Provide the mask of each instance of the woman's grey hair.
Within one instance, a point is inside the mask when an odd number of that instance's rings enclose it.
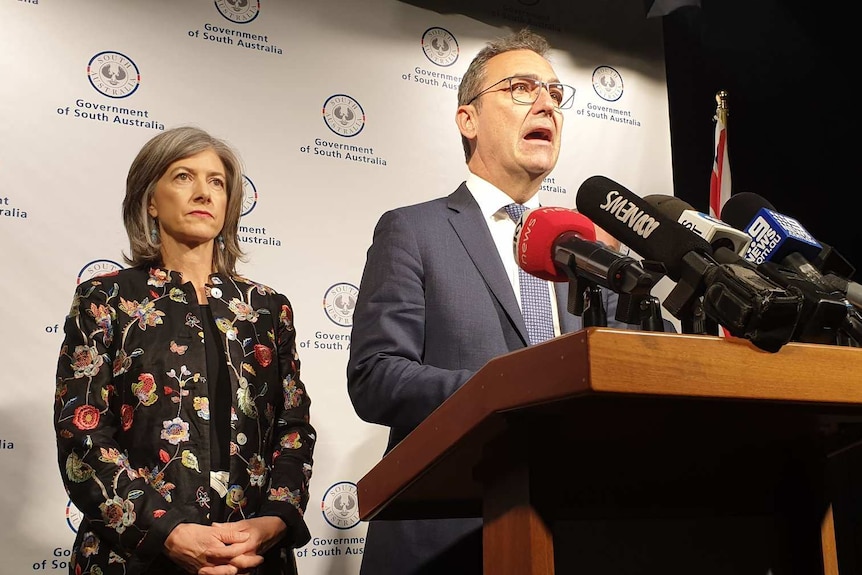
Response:
[[[460,83],[458,93],[458,106],[466,105],[481,91],[486,79],[486,72],[487,62],[492,58],[503,53],[516,50],[530,50],[545,58],[550,50],[549,42],[543,37],[531,31],[526,27],[519,31],[491,41],[474,57]],[[465,153],[466,161],[470,160],[472,153],[469,140],[462,136],[462,143]],[[480,102],[476,101],[475,106],[480,108]]]
[[[224,227],[221,231],[224,248],[219,247],[219,242],[214,242],[213,260],[217,272],[231,276],[236,274],[236,262],[244,260],[245,256],[239,245],[238,230],[243,198],[242,164],[238,154],[229,144],[196,127],[183,126],[164,131],[149,140],[141,149],[132,163],[127,176],[125,197],[122,205],[123,218],[130,245],[130,254],[123,254],[124,260],[132,266],[162,265],[160,250],[161,242],[159,237],[153,237],[152,231],[158,225],[155,219],[149,215],[148,209],[158,181],[175,161],[192,156],[205,150],[212,149],[224,164],[226,180],[227,202]]]

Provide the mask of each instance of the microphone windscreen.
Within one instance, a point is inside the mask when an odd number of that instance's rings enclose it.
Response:
[[[648,203],[673,220],[678,221],[683,212],[689,210],[695,210],[692,206],[683,200],[673,196],[658,194],[652,194],[642,198]]]
[[[749,191],[731,195],[722,209],[722,216],[726,222],[735,228],[746,232],[753,239],[744,254],[745,259],[758,264],[768,261],[779,263],[792,253],[796,253],[809,260],[818,256],[823,248],[811,234],[795,219],[780,213],[764,198]]]
[[[757,264],[767,261],[781,263],[788,255],[797,254],[807,260],[812,260],[821,253],[822,247],[812,235],[795,219],[766,208],[759,210],[752,221],[743,230],[752,237],[752,241],[743,257],[748,260]]]
[[[803,243],[788,247],[801,248],[799,252],[808,256],[814,266],[823,274],[830,273],[846,278],[852,277],[855,272],[855,267],[830,246],[813,238],[806,230],[802,235],[806,238]],[[761,209],[766,209],[778,213],[773,205],[765,199],[758,195],[750,192],[743,192],[732,195],[727,201],[722,209],[722,219],[737,229],[748,231],[750,225],[758,215]],[[786,249],[779,253],[769,256],[770,260],[775,261],[776,256],[784,257],[788,253]],[[813,253],[818,246],[819,253]],[[799,228],[805,229],[799,224]]]
[[[774,211],[776,211],[773,205],[760,195],[750,192],[740,192],[732,195],[721,208],[721,217],[722,221],[739,230],[745,230],[748,225],[755,217],[760,210],[765,208]]]
[[[556,268],[554,261],[554,253],[556,241],[563,233],[573,233],[588,241],[595,241],[596,236],[594,223],[584,215],[569,209],[558,207],[542,207],[526,211],[517,224],[514,239],[515,258],[520,268],[532,275],[551,281],[568,281],[568,276]]]
[[[684,255],[693,252],[712,255],[712,248],[706,241],[665,215],[625,187],[604,176],[593,176],[584,181],[577,193],[577,209],[598,225],[646,259],[662,263],[669,278],[679,282]]]

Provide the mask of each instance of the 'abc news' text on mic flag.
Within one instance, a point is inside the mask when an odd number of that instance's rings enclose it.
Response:
[[[716,94],[717,106],[715,118],[716,123],[714,142],[715,146],[714,159],[710,182],[710,215],[720,220],[721,209],[731,194],[731,177],[727,143],[727,121],[728,117],[727,92],[721,91]]]

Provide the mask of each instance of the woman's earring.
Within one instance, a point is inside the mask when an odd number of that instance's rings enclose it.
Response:
[[[217,237],[218,246],[221,251],[225,251],[225,243],[222,234],[219,234]]]
[[[159,237],[158,225],[157,220],[154,219],[153,226],[150,231],[150,235],[151,243],[155,244],[158,243]]]

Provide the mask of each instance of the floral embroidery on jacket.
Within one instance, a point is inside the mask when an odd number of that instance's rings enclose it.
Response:
[[[302,518],[307,503],[315,433],[309,422],[310,401],[300,378],[292,309],[286,297],[263,285],[238,277],[226,278],[213,275],[207,290],[208,302],[223,346],[232,393],[229,479],[223,517],[210,517],[210,402],[203,328],[193,287],[182,283],[180,274],[166,270],[133,268],[94,278],[78,285],[65,326],[65,338],[58,360],[55,400],[55,422],[60,470],[70,498],[84,515],[71,559],[78,574],[126,574],[128,562],[162,560],[163,539],[176,523],[238,520],[259,515],[281,516],[295,540],[284,542],[289,547],[304,545],[310,536]]]

